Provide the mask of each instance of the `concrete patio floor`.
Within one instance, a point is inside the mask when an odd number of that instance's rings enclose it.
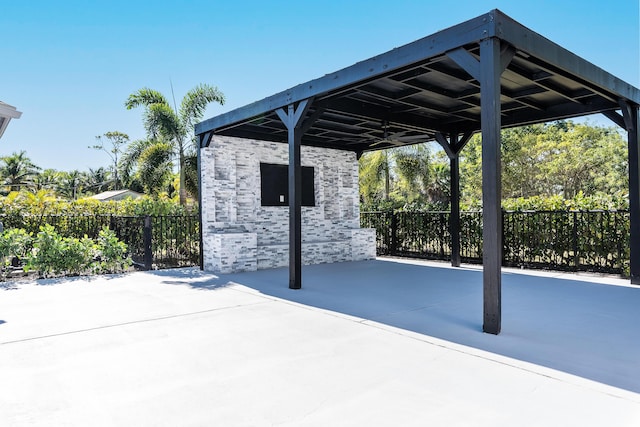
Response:
[[[189,269],[0,285],[0,426],[277,426],[640,426],[640,290],[619,279],[509,270],[503,273],[503,330],[500,336],[482,334],[482,274],[475,266],[453,269],[443,264],[416,261],[382,260],[303,267],[303,290],[287,290],[288,270],[280,269],[220,276]]]

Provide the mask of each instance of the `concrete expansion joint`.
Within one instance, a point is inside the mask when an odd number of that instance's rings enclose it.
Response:
[[[6,345],[57,337],[84,333],[125,326],[153,322],[191,316],[208,313],[239,308],[256,305],[263,304],[266,302],[255,302],[253,303],[241,304],[191,312],[177,314],[130,321],[107,325],[103,325],[90,328],[82,329],[51,334],[3,342],[0,342],[0,345]]]

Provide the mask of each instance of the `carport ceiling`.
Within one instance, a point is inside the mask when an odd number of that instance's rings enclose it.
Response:
[[[216,134],[287,143],[287,130],[275,110],[306,99],[312,100],[307,116],[316,119],[302,137],[302,144],[360,152],[434,140],[436,133],[449,134],[480,131],[479,42],[492,36],[499,39],[506,68],[501,77],[501,120],[503,128],[574,117],[595,113],[604,113],[622,126],[621,105],[640,103],[639,90],[557,45],[513,20],[497,9],[486,14],[401,47],[248,105],[202,122],[196,126],[196,133],[202,136],[202,145],[208,145],[209,135]]]

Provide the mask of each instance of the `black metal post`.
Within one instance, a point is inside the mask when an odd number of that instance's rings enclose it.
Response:
[[[450,224],[451,246],[451,265],[458,268],[461,264],[460,241],[460,198],[459,175],[459,158],[457,154],[456,156],[450,158],[450,191],[451,195],[450,204]]]
[[[460,231],[460,195],[459,172],[459,155],[461,151],[470,139],[472,135],[471,131],[462,135],[462,137],[456,132],[451,133],[448,140],[444,134],[438,132],[435,136],[438,143],[442,146],[450,160],[450,216],[449,227],[451,239],[451,265],[458,268],[461,264]]]
[[[304,130],[309,127],[309,122],[302,123],[310,104],[310,100],[302,100],[296,109],[293,104],[288,104],[286,112],[282,109],[275,111],[286,127],[288,132],[289,157],[288,176],[289,208],[289,289],[301,289],[302,285],[301,274],[302,262],[301,225],[302,221],[301,214],[302,182],[301,171],[301,141]]]
[[[573,259],[575,271],[578,271],[580,262],[578,247],[578,213],[573,211],[572,216],[573,222],[572,233],[572,237]]]
[[[633,106],[627,105],[627,110],[624,118],[627,125],[628,143],[629,179],[629,200],[630,222],[630,278],[631,284],[640,285],[640,132],[638,128],[640,122],[638,106]]]
[[[144,219],[143,239],[144,253],[144,264],[145,270],[151,270],[153,262],[152,241],[152,220],[151,216],[147,215]]]
[[[392,219],[391,224],[391,244],[389,250],[389,254],[392,256],[396,255],[397,251],[397,232],[398,226],[397,213],[394,211],[390,211]]]
[[[199,252],[198,261],[200,270],[204,270],[203,235],[203,224],[202,193],[202,168],[201,161],[202,163],[201,155],[202,147],[200,143],[197,152],[197,162],[198,184],[198,214],[199,226]]]
[[[492,334],[499,334],[501,329],[501,260],[502,244],[501,221],[501,157],[500,148],[501,142],[500,133],[501,125],[500,76],[502,71],[499,39],[489,38],[480,42],[480,73],[481,99],[482,155],[483,232],[483,289],[484,299],[483,310],[484,314],[483,331]]]
[[[289,155],[289,164],[288,168],[289,180],[288,184],[289,198],[289,211],[290,215],[289,224],[290,242],[289,263],[290,273],[289,288],[294,289],[301,289],[301,269],[302,259],[301,236],[301,200],[302,196],[301,191],[301,137],[300,133],[296,131],[295,123],[291,123],[288,127]],[[288,116],[293,118],[294,112],[293,105],[288,105]]]

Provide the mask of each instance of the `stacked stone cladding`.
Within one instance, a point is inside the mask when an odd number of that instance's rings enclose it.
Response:
[[[261,206],[260,163],[288,164],[288,144],[217,136],[212,139],[210,146],[201,151],[203,231],[205,269],[216,271],[228,270],[237,271],[286,266],[288,262],[289,210],[287,206]],[[375,258],[375,230],[359,229],[358,163],[354,152],[303,146],[301,152],[301,164],[314,168],[314,185],[315,207],[302,207],[302,219],[303,263],[307,264],[368,259]],[[246,234],[245,239],[234,240],[218,237],[227,234]],[[245,243],[255,240],[255,248]],[[226,241],[227,247],[218,247]],[[253,256],[255,263],[248,262]]]

